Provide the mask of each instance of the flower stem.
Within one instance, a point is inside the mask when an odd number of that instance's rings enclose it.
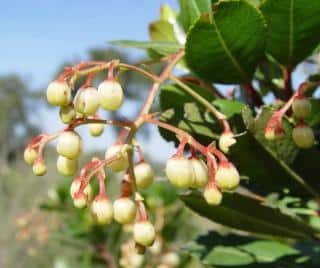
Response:
[[[171,74],[170,79],[173,81],[178,85],[185,91],[199,102],[209,111],[220,121],[224,129],[224,131],[230,131],[230,127],[225,115],[216,109],[213,105],[200,95],[197,93],[190,87],[181,81],[177,78]]]

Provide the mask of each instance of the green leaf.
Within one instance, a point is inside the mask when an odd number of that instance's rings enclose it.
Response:
[[[206,258],[203,262],[206,264],[208,264],[220,266],[233,266],[246,265],[254,262],[254,258],[249,254],[241,250],[234,247],[218,246],[216,246],[208,255]]]
[[[150,23],[149,28],[149,32],[151,39],[151,40],[156,41],[173,42],[176,42],[175,36],[174,32],[173,27],[169,22],[163,20],[160,20]]]
[[[263,240],[259,241],[255,241],[246,245],[240,246],[240,248],[249,253],[255,256],[256,261],[265,263],[268,262],[273,262],[282,257],[299,254],[298,253],[298,251],[293,248],[289,246],[276,241],[272,241]]]
[[[167,4],[163,4],[161,7],[160,12],[160,20],[166,21],[169,22],[176,19],[177,15],[176,11],[172,9],[172,7],[171,6]]]
[[[275,95],[275,97],[280,98],[282,98],[284,83],[283,76],[283,71],[277,62],[269,56],[269,57],[265,56],[260,62],[258,66],[258,68],[255,74],[254,79],[258,81],[261,94],[264,96],[268,94],[271,90]]]
[[[215,99],[211,93],[206,89],[198,86],[189,84],[192,88],[209,101],[227,116],[236,134],[244,130],[244,125],[239,115],[243,109],[243,118],[250,131],[244,135],[237,138],[237,143],[230,150],[230,159],[235,163],[241,174],[251,179],[242,183],[259,194],[266,194],[269,192],[284,192],[284,190],[289,190],[290,194],[302,197],[312,197],[317,195],[316,191],[309,186],[310,179],[301,177],[309,173],[297,172],[290,166],[299,152],[296,146],[292,141],[291,136],[292,127],[286,119],[283,120],[283,126],[287,134],[283,139],[272,142],[266,141],[264,137],[264,130],[267,121],[270,117],[272,112],[270,108],[265,107],[256,119],[250,115],[250,110],[244,108],[243,104],[235,101]],[[198,103],[191,97],[176,85],[169,85],[162,88],[160,96],[160,106],[163,113],[160,120],[178,127],[191,134],[195,139],[203,144],[208,144],[219,137],[221,130],[220,124],[215,119],[208,115],[202,105]],[[168,141],[177,141],[175,135],[165,130],[160,128],[161,135]],[[316,173],[310,172],[310,177],[314,181],[316,181]],[[308,163],[302,166],[312,170],[319,165],[311,167]]]
[[[176,85],[168,85],[161,88],[160,99],[160,107],[162,112],[161,121],[164,121],[174,125],[186,131],[199,141],[205,144],[211,143],[214,138],[217,138],[221,130],[220,124],[211,116],[213,115],[207,113],[205,108],[192,97]],[[199,94],[219,109],[229,118],[233,117],[240,114],[243,107],[243,104],[236,101],[224,100],[216,100],[212,93],[208,89],[192,84],[187,84],[191,87]],[[175,135],[167,131],[160,128],[161,135],[168,141],[176,141]]]
[[[304,59],[316,48],[320,41],[320,0],[267,0],[261,5],[261,10],[266,19],[268,27],[268,32],[266,48],[267,53],[269,53],[281,64],[291,68],[295,67],[298,63]]]
[[[161,42],[145,41],[145,42],[125,40],[116,40],[118,41],[114,41],[110,42],[110,44],[119,46],[123,47],[134,48],[147,49],[151,49],[162,55],[166,55],[175,53],[179,50],[183,48],[183,45],[181,45],[175,42]]]
[[[183,30],[179,24],[177,20],[177,15],[175,11],[168,5],[162,5],[160,11],[160,19],[149,24],[149,36],[152,41],[160,42],[164,42],[177,43],[184,44],[186,36]],[[160,59],[164,54],[160,50],[160,52],[154,49],[149,48],[148,51],[149,56],[154,59]],[[179,62],[179,66],[184,66],[183,60]]]
[[[285,132],[285,134],[283,138],[273,141],[269,141],[265,139],[265,135],[264,131],[268,122],[270,118],[274,112],[270,107],[263,107],[262,111],[259,114],[255,120],[254,126],[251,130],[255,137],[265,146],[272,150],[276,156],[278,158],[282,160],[286,163],[292,163],[299,151],[297,147],[292,139],[292,131],[293,127],[289,122],[287,118],[283,118],[282,122],[282,126]]]
[[[259,264],[269,264],[265,267],[282,267],[275,264],[278,260],[282,259],[282,265],[285,263],[289,263],[288,257],[298,257],[299,251],[290,246],[276,241],[264,240],[259,240],[237,235],[223,235],[213,232],[209,232],[208,234],[199,236],[196,240],[187,244],[184,248],[188,253],[199,258],[203,264],[218,266],[229,266],[238,267],[241,265],[247,265],[244,267],[260,267]]]
[[[258,7],[262,4],[263,0],[246,0],[246,1],[255,6]]]
[[[219,83],[239,83],[248,82],[252,77],[256,67],[264,52],[264,46],[266,29],[263,17],[259,10],[245,1],[233,0],[219,2],[213,15],[212,24],[207,16],[202,16],[191,29],[187,37],[186,48],[186,58],[188,66],[200,77],[207,81]]]
[[[244,107],[244,104],[234,100],[220,99],[216,99],[218,100],[214,100],[213,103],[220,111],[223,111],[223,114],[228,118],[241,113]]]
[[[238,138],[237,144],[231,147],[231,157],[242,174],[250,177],[249,186],[260,193],[265,194],[269,192],[280,192],[284,189],[290,190],[290,194],[303,197],[310,196],[318,196],[317,189],[311,186],[318,185],[315,173],[307,171],[316,171],[318,165],[312,164],[312,158],[315,159],[320,156],[318,153],[308,156],[304,154],[313,150],[303,151],[299,150],[294,143],[291,136],[292,131],[292,127],[286,118],[283,119],[282,126],[285,131],[284,138],[270,142],[266,140],[264,136],[264,130],[269,119],[272,113],[271,107],[264,107],[256,119],[250,115],[250,110],[244,108],[243,115],[243,119],[249,130],[246,135]],[[302,162],[302,166],[297,164]]]
[[[187,195],[181,195],[180,197],[187,206],[200,215],[205,217],[217,223],[225,225],[229,227],[245,231],[267,235],[301,239],[309,239],[313,237],[314,230],[299,220],[290,216],[283,214],[278,210],[265,206],[256,200],[234,193],[223,193],[223,201],[221,205],[217,206],[209,206],[199,193],[192,193]]]
[[[319,117],[320,111],[320,100],[318,99],[310,99],[312,105],[312,109],[311,114],[307,119],[307,123],[312,127],[319,127],[320,123],[320,115]]]
[[[275,153],[260,142],[249,132],[247,134],[238,138],[236,144],[230,148],[230,157],[238,169],[241,174],[250,178],[247,187],[260,194],[266,194],[269,192],[282,192],[285,190],[289,190],[290,194],[297,196],[307,197],[313,197],[317,195],[313,189],[293,170],[282,160],[276,157]]]
[[[180,0],[180,11],[179,18],[178,18],[182,26],[186,32],[188,31],[190,27],[201,15],[205,13],[206,13],[210,18],[212,13],[211,10],[211,1],[209,0]]]
[[[171,187],[167,182],[160,181],[152,184],[152,185],[147,191],[146,190],[147,198],[150,202],[154,202],[158,205],[163,205],[167,206],[173,203],[177,200],[177,192],[175,188]]]
[[[209,144],[216,135],[213,131],[213,126],[214,122],[209,117],[205,116],[205,109],[200,104],[196,104],[194,98],[189,95],[177,86],[175,85],[168,85],[161,88],[160,99],[160,107],[162,112],[160,120],[172,124],[192,134],[195,139],[204,141]],[[192,86],[197,92],[208,100],[213,100],[214,98],[210,92],[203,88],[198,86],[192,85]],[[161,136],[168,141],[176,141],[176,138],[174,134],[166,130],[159,128]]]
[[[315,147],[312,148],[307,150],[300,150],[299,153],[292,164],[291,167],[296,173],[302,176],[304,180],[310,184],[313,188],[314,189],[319,192],[320,188],[320,179],[319,181],[320,167],[319,162],[320,156],[320,152],[319,148]]]

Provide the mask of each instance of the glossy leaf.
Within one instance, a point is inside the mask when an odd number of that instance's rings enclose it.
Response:
[[[307,150],[300,150],[300,151],[291,166],[291,167],[296,173],[302,175],[305,181],[307,181],[316,191],[320,192],[320,179],[319,181],[320,167],[319,162],[320,156],[320,152],[319,148],[315,147],[312,148]]]
[[[235,235],[236,234],[222,235],[212,231],[204,235],[199,236],[196,240],[190,242],[183,248],[185,252],[199,259],[203,265],[213,267],[265,268],[318,268],[320,263],[319,253],[320,245],[316,242],[302,242],[292,245],[277,241],[256,239],[245,236]]]
[[[178,18],[185,31],[187,32],[192,24],[203,14],[205,13],[209,15],[211,18],[211,1],[209,0],[179,0],[181,9],[180,11],[179,18]]]
[[[259,240],[237,235],[223,235],[213,232],[209,232],[208,234],[199,236],[196,240],[187,244],[184,248],[188,253],[199,258],[203,264],[221,267],[229,266],[236,267],[260,267],[259,264],[264,264],[268,267],[280,268],[280,263],[287,264],[294,263],[294,258],[300,257],[299,251],[288,245],[276,241],[266,240]],[[277,260],[282,260],[279,264]]]
[[[304,59],[316,48],[320,41],[320,19],[319,15],[320,11],[320,1],[316,0],[267,0],[261,5],[261,10],[267,22],[268,28],[268,33],[266,47],[266,51],[270,54],[280,63],[291,68],[295,67],[300,61]]]
[[[200,77],[207,81],[219,83],[239,83],[248,82],[252,77],[256,67],[264,52],[264,47],[266,27],[262,15],[257,8],[245,1],[234,0],[232,1],[223,1],[218,4],[213,14],[212,23],[208,16],[202,16],[191,29],[187,36],[186,49],[186,58],[188,66]]]
[[[320,115],[319,117],[320,111],[320,100],[318,99],[311,99],[312,109],[311,114],[307,119],[308,124],[312,127],[319,127],[320,123]]]
[[[176,42],[176,39],[175,39],[173,26],[168,22],[163,20],[160,20],[150,23],[149,28],[149,32],[151,39],[151,40],[156,41],[173,42]]]
[[[246,1],[255,6],[258,7],[262,4],[263,0],[246,0]]]
[[[147,49],[151,49],[162,55],[165,55],[172,54],[183,48],[183,47],[184,46],[174,42],[159,42],[147,41],[143,42],[126,40],[117,40],[119,41],[115,41],[109,42],[113,45],[117,45],[118,46],[132,48]]]
[[[290,131],[291,127],[285,120],[283,125],[288,134],[283,139],[271,143],[265,140],[263,133],[265,126],[265,122],[269,115],[270,109],[264,109],[256,119],[252,117],[247,107],[243,111],[243,119],[249,130],[246,134],[238,138],[236,144],[231,147],[230,156],[233,161],[241,172],[241,174],[250,178],[246,185],[251,189],[261,194],[266,194],[270,192],[282,192],[286,189],[290,194],[303,197],[310,196],[317,196],[317,191],[311,187],[308,181],[303,178],[288,165],[293,162],[298,152],[296,146],[292,144]]]
[[[238,138],[236,144],[231,147],[230,157],[239,170],[242,175],[250,178],[246,185],[258,193],[262,194],[266,194],[269,192],[282,192],[285,190],[289,191],[293,195],[306,197],[307,196],[314,196],[314,191],[309,189],[304,180],[296,173],[283,161],[277,158],[275,154],[269,149],[261,144],[251,133],[247,133],[247,134]]]
[[[251,198],[240,195],[236,193],[224,193],[222,205],[216,206],[209,206],[199,193],[191,193],[180,197],[187,206],[200,215],[209,219],[217,223],[225,225],[229,227],[245,231],[267,235],[278,236],[301,239],[309,239],[313,236],[314,230],[298,219],[283,214],[278,210],[265,206],[258,201]]]
[[[162,121],[168,122],[184,130],[193,135],[194,138],[205,144],[208,144],[212,142],[215,137],[216,139],[221,131],[221,127],[211,114],[207,113],[205,108],[192,97],[176,85],[168,85],[163,87],[162,86],[160,97],[160,105],[162,113],[161,118]],[[222,111],[229,119],[237,115],[239,116],[244,105],[236,101],[224,100],[218,99],[216,100],[212,93],[208,89],[192,84],[187,84],[190,86],[199,94],[214,105],[214,106]],[[160,130],[161,135],[168,141],[176,141],[175,135],[165,130],[161,129]]]
[[[285,132],[284,137],[273,141],[269,141],[265,139],[265,135],[264,131],[268,122],[270,118],[275,111],[270,108],[265,106],[255,119],[254,122],[254,126],[250,130],[259,141],[265,146],[272,150],[279,159],[287,163],[292,163],[298,152],[299,151],[292,139],[292,132],[293,126],[289,122],[287,118],[283,118],[282,123],[282,127]]]

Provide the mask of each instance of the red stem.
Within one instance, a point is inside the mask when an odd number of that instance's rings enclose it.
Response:
[[[115,67],[114,61],[111,61],[108,69],[107,80],[114,80],[114,65]]]
[[[184,153],[184,149],[188,141],[188,139],[187,138],[183,137],[180,142],[179,147],[178,145],[177,151],[175,155],[179,157],[182,157]]]
[[[223,162],[227,161],[225,162],[229,162],[225,155],[220,151],[214,147],[209,147],[209,151],[215,155],[219,160],[219,161]]]
[[[81,88],[86,88],[92,86],[92,81],[94,77],[95,74],[94,73],[90,73],[87,77],[85,82],[82,86]]]
[[[148,220],[148,216],[147,211],[143,202],[142,201],[138,201],[137,203],[138,209],[138,214],[139,218],[138,221],[146,221]]]
[[[250,82],[243,84],[243,86],[249,96],[252,100],[255,105],[255,106],[259,107],[263,105],[264,103],[260,95],[259,94]]]
[[[121,193],[120,197],[123,198],[129,197],[130,196],[132,191],[131,190],[131,185],[130,178],[128,174],[127,173],[122,181],[122,186]]]
[[[90,169],[94,168],[98,165],[100,161],[98,160],[94,160],[86,164],[83,167],[80,172],[80,177],[84,178],[86,175],[86,174],[89,170]]]
[[[139,160],[138,158],[138,163],[143,163],[144,161],[144,154],[142,149],[140,145],[137,145],[138,154]]]
[[[213,160],[208,155],[207,160],[207,161],[209,172],[209,180],[206,187],[212,187],[210,186],[215,185],[215,169]]]
[[[129,131],[126,129],[122,129],[119,134],[117,139],[116,140],[115,144],[122,144],[124,140],[126,135],[127,135]]]
[[[191,145],[190,147],[191,155],[192,158],[197,158],[196,152],[195,147],[194,149]]]
[[[148,118],[146,118],[145,121],[159,126],[172,132],[183,138],[187,139],[187,143],[203,154],[205,156],[207,156],[209,152],[213,153],[215,155],[219,158],[220,161],[227,161],[228,163],[228,160],[224,154],[217,149],[213,147],[208,148],[204,146],[198,142],[191,136],[187,133],[182,130],[171,125],[154,119]]]
[[[283,70],[284,88],[284,92],[286,100],[290,99],[293,93],[292,86],[292,80],[291,75],[292,77],[292,72],[291,68],[288,67]]]
[[[143,115],[148,114],[153,102],[161,83],[165,81],[169,76],[172,70],[177,63],[184,55],[184,50],[180,50],[180,51],[173,55],[172,55],[167,59],[171,61],[170,62],[165,68],[160,75],[158,81],[153,84],[149,93],[141,110],[139,115],[140,117]]]
[[[106,193],[105,180],[105,175],[103,170],[101,170],[98,174],[99,187],[99,195],[102,196],[106,197]]]
[[[223,127],[223,133],[227,133],[231,132],[231,129],[228,121],[226,120],[220,120],[221,123]]]

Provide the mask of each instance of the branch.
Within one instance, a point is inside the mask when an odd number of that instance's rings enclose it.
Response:
[[[199,102],[219,120],[224,128],[224,131],[230,131],[230,127],[225,115],[216,109],[213,105],[200,95],[197,93],[190,87],[182,82],[177,78],[176,77],[171,75],[170,78],[170,79],[176,83],[185,91]]]
[[[292,86],[292,77],[291,79],[292,72],[291,68],[288,67],[283,70],[284,88],[284,94],[286,98],[286,100],[290,99],[293,93]]]
[[[151,89],[142,109],[139,116],[150,113],[149,112],[151,107],[159,88],[161,83],[163,83],[170,76],[173,69],[179,60],[183,57],[185,53],[183,49],[177,53],[171,56],[170,58],[171,62],[168,64],[160,75],[158,81],[154,83]]]
[[[253,86],[251,82],[249,82],[244,84],[243,85],[243,86],[246,91],[248,95],[251,99],[254,105],[258,107],[262,106],[264,103],[261,96],[260,95],[257,91]]]

